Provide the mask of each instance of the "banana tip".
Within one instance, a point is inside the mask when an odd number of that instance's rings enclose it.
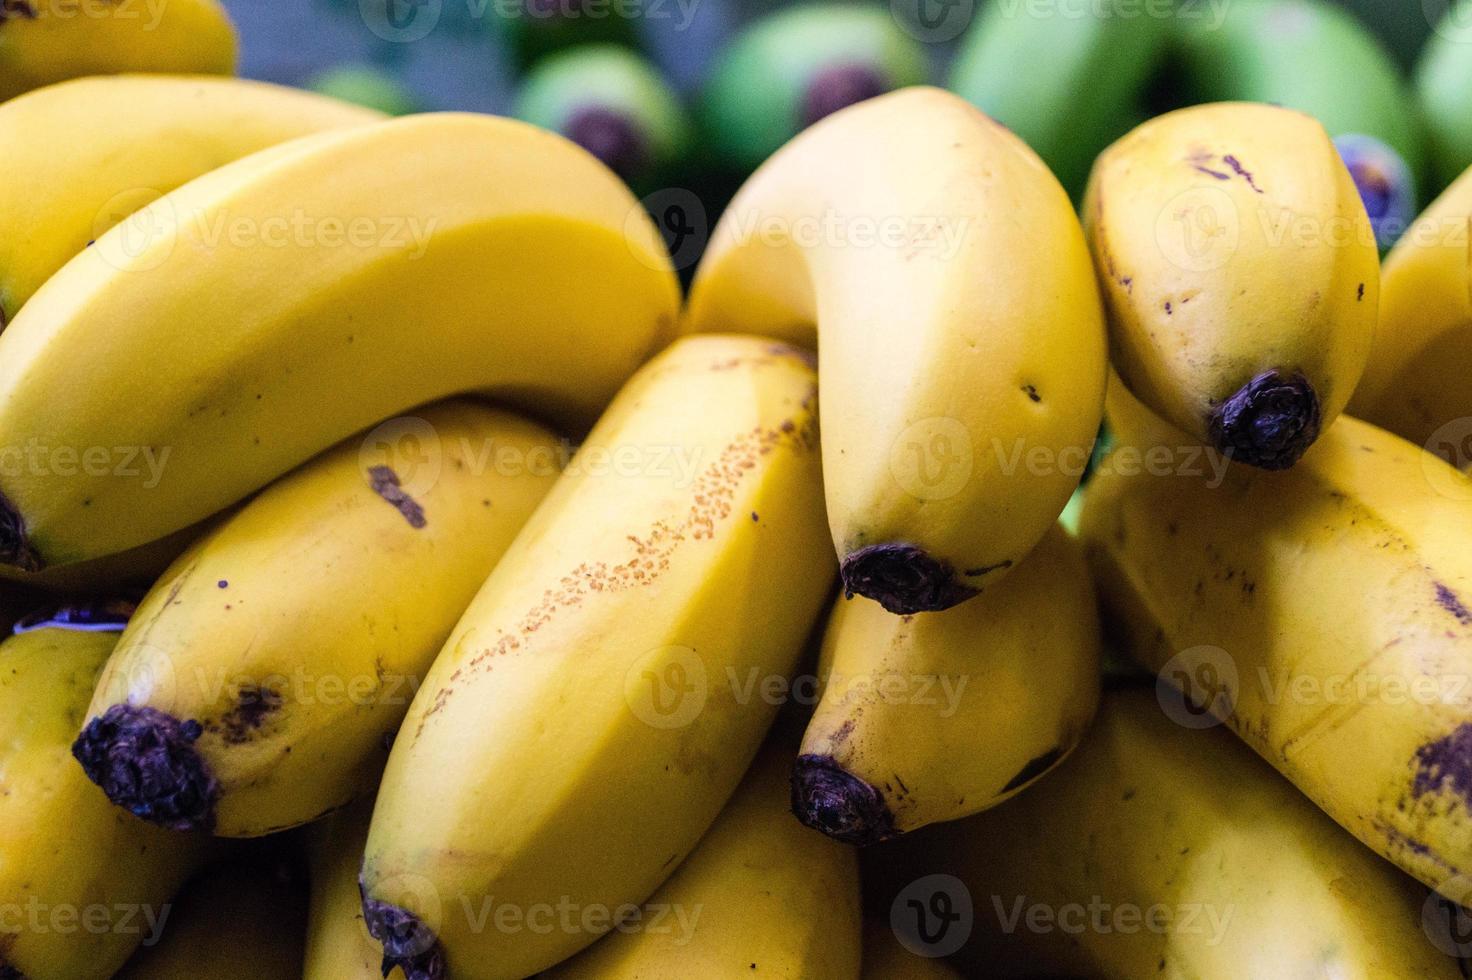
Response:
[[[0,492],[0,563],[12,566],[26,572],[39,572],[46,566],[30,542],[24,520],[20,513],[4,494]]]
[[[360,891],[365,922],[370,935],[382,945],[384,952],[382,967],[383,974],[386,978],[395,966],[402,969],[407,980],[443,980],[447,973],[442,948],[434,932],[412,913],[400,907],[369,897],[360,881]]]
[[[877,788],[850,773],[829,756],[804,753],[796,760],[791,780],[792,811],[803,824],[839,841],[860,846],[875,844],[898,836],[892,814]]]
[[[1266,470],[1282,470],[1293,466],[1318,437],[1321,421],[1320,401],[1313,386],[1301,373],[1270,370],[1259,374],[1235,393],[1213,408],[1207,419],[1208,434],[1216,448],[1234,460]]]
[[[27,980],[24,974],[15,968],[0,960],[0,980]]]
[[[931,556],[921,548],[905,544],[881,544],[862,548],[846,556],[840,566],[846,597],[860,595],[875,601],[892,614],[903,615],[944,610],[976,595],[978,590],[958,582],[953,568],[947,563]]]
[[[193,746],[203,730],[197,721],[181,721],[153,707],[115,704],[87,724],[72,746],[72,753],[90,779],[98,785],[113,803],[143,819],[172,830],[213,830],[215,805],[220,787]]]

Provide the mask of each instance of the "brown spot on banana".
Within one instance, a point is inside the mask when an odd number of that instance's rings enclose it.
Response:
[[[370,485],[374,492],[398,509],[412,527],[418,529],[425,527],[427,523],[422,506],[403,490],[399,477],[391,467],[379,465],[370,468],[368,474]]]

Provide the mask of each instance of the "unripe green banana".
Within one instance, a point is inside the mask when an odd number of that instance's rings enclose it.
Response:
[[[1415,68],[1414,83],[1426,128],[1433,188],[1438,190],[1452,184],[1472,163],[1472,0],[1458,0],[1449,3],[1422,50]]]
[[[1145,15],[1130,16],[1112,6],[1057,4],[1039,7],[1024,3],[993,2],[984,8],[953,61],[948,87],[1018,134],[1042,157],[1073,197],[1081,195],[1092,161],[1107,145],[1133,127],[1127,121],[1136,113],[1143,91],[1165,48],[1167,19]]]
[[[209,853],[210,841],[198,835],[169,834],[112,806],[69,757],[67,749],[97,677],[132,609],[126,602],[65,607],[30,619],[0,645],[0,866],[0,976],[45,980],[101,980],[112,975],[140,942],[152,941],[168,918],[170,896]]]
[[[896,89],[924,83],[930,74],[923,49],[884,8],[820,2],[774,13],[745,28],[718,56],[702,96],[703,137],[723,163],[748,173],[810,124],[850,104]]]
[[[1297,111],[1246,103],[1226,103],[1183,109],[1151,120],[1109,148],[1095,164],[1084,209],[1085,223],[1106,305],[1113,365],[1131,391],[1155,412],[1188,434],[1245,464],[1272,470],[1291,466],[1345,407],[1365,367],[1376,317],[1379,280],[1378,248],[1363,203],[1338,151],[1318,122]]]
[[[307,84],[307,89],[345,102],[363,106],[392,116],[407,115],[421,110],[419,103],[400,80],[384,70],[365,64],[346,64],[329,69],[314,76]]]

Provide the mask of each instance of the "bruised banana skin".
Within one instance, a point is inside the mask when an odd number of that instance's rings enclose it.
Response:
[[[554,965],[598,938],[592,927],[541,932],[486,929],[479,913],[505,906],[613,909],[647,900],[694,846],[737,786],[776,710],[745,686],[749,680],[790,676],[831,586],[833,571],[824,523],[817,441],[816,375],[806,353],[755,337],[702,336],[683,339],[648,365],[624,388],[464,615],[431,669],[396,740],[380,790],[360,879],[369,928],[411,980],[519,978]],[[597,464],[613,452],[642,466]]]
[[[127,603],[64,607],[31,619],[27,632],[8,637],[0,646],[0,820],[0,905],[12,910],[0,934],[0,976],[47,980],[102,980],[114,974],[136,946],[167,921],[169,899],[182,882],[209,854],[210,841],[202,836],[170,834],[112,806],[69,757],[68,748],[95,681],[131,609]],[[66,930],[49,927],[51,910],[75,909],[74,925],[104,910],[105,928]],[[27,909],[38,909],[43,928],[35,927]]]
[[[348,435],[418,405],[460,393],[486,392],[575,425],[589,422],[623,382],[673,331],[680,295],[663,242],[627,188],[585,152],[561,138],[511,120],[468,114],[431,114],[303,137],[226,165],[166,195],[105,234],[48,281],[0,336],[0,447],[168,447],[167,463],[153,476],[42,467],[0,474],[0,561],[34,570],[120,551],[168,534],[227,506]]]
[[[210,830],[221,837],[259,836],[307,822],[345,803],[371,783],[384,764],[383,740],[395,730],[433,658],[466,606],[556,479],[558,442],[548,430],[502,411],[461,399],[436,405],[347,441],[266,490],[185,553],[150,591],[103,671],[74,751],[87,773],[117,805],[167,828]],[[507,455],[519,462],[514,469],[495,463]]]
[[[373,799],[366,797],[316,823],[308,832],[308,851],[311,887],[303,980],[404,980],[403,970],[395,966],[386,978],[381,969],[383,947],[366,931],[357,879],[373,809]]]
[[[237,34],[219,0],[167,0],[161,3],[66,3],[59,0],[7,0],[0,4],[0,102],[31,90],[76,77],[134,72],[231,75],[236,70]]]
[[[188,181],[253,152],[314,132],[367,124],[385,118],[379,113],[307,92],[260,82],[203,76],[126,75],[83,78],[46,87],[0,105],[0,152],[6,161],[6,179],[0,183],[0,223],[8,232],[0,238],[0,326],[9,321],[48,278],[117,222]]]
[[[1230,466],[1221,485],[1196,477],[1123,472],[1105,465],[1086,493],[1081,532],[1109,622],[1132,658],[1186,690],[1193,704],[1225,716],[1232,729],[1327,813],[1377,853],[1456,900],[1457,876],[1472,872],[1472,695],[1459,680],[1472,676],[1472,564],[1461,531],[1472,519],[1472,482],[1436,457],[1380,429],[1346,416],[1290,471],[1270,475]],[[1179,435],[1126,399],[1110,395],[1110,420],[1123,447],[1170,444]]]
[[[1257,104],[1223,103],[1178,110],[1145,123],[1105,151],[1096,162],[1082,210],[1108,315],[1112,362],[1135,396],[1182,431],[1243,463],[1267,469],[1289,468],[1343,410],[1365,366],[1375,325],[1379,279],[1377,245],[1358,191],[1333,142],[1314,119],[1292,110]]]
[[[1099,698],[1100,638],[1093,591],[1080,547],[1057,526],[1007,578],[954,610],[897,618],[867,599],[837,600],[824,637],[819,670],[824,693],[804,736],[792,780],[792,807],[803,823],[850,844],[869,845],[937,822],[956,819],[995,805],[1015,795],[1067,756],[1087,728]]]
[[[841,110],[800,134],[750,179],[722,218],[696,276],[685,319],[696,331],[748,330],[811,345],[817,336],[822,375],[823,460],[830,526],[848,592],[872,598],[896,614],[940,610],[963,601],[1001,577],[1035,545],[1062,511],[1082,471],[1066,464],[1070,454],[1086,459],[1101,413],[1107,354],[1098,292],[1081,231],[1066,193],[1026,144],[957,97],[933,88],[909,88]],[[848,240],[881,219],[894,234]],[[1045,455],[1050,465],[1027,465],[1028,453]]]
[[[1472,399],[1464,382],[1472,368],[1472,277],[1469,273],[1469,224],[1472,220],[1472,171],[1463,174],[1414,222],[1386,258],[1383,269],[1379,321],[1367,369],[1348,411],[1464,466],[1468,461],[1468,450],[1463,441],[1472,430]]]
[[[173,913],[159,944],[140,950],[117,976],[117,980],[297,980],[301,977],[307,905],[304,885],[288,864],[270,859],[236,862],[211,868],[190,882],[173,903]]]
[[[1151,691],[1135,689],[1106,694],[1097,723],[1072,758],[1053,775],[1003,807],[908,838],[890,860],[902,886],[931,872],[956,876],[970,893],[976,924],[957,961],[972,976],[1091,976],[1113,980],[1263,977],[1290,980],[1460,977],[1455,961],[1435,948],[1421,924],[1427,892],[1362,847],[1223,731],[1189,730],[1166,717]],[[1039,908],[1053,918],[1036,919]]]
[[[861,916],[857,852],[836,842],[818,840],[792,819],[787,807],[787,780],[791,763],[790,744],[776,737],[760,752],[754,766],[697,848],[649,900],[649,912],[683,917],[671,928],[614,932],[568,961],[540,975],[548,980],[597,977],[603,980],[682,980],[693,977],[769,976],[807,980],[858,980],[861,960]]]

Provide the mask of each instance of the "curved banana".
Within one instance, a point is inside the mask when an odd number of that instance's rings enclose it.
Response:
[[[1457,875],[1472,874],[1472,790],[1465,778],[1472,721],[1472,552],[1462,530],[1472,522],[1472,481],[1434,456],[1382,430],[1347,416],[1335,424],[1293,470],[1270,475],[1230,466],[1215,479],[1113,465],[1107,457],[1085,496],[1081,532],[1113,630],[1133,658],[1184,690],[1191,711],[1224,717],[1242,738],[1363,843],[1431,886],[1455,892]],[[1113,454],[1171,444],[1172,433],[1111,395],[1110,416],[1120,441]]]
[[[1377,313],[1378,249],[1362,201],[1338,152],[1320,125],[1305,114],[1265,105],[1226,103],[1180,110],[1149,121],[1105,151],[1095,164],[1084,206],[1085,221],[1109,317],[1112,363],[1136,397],[1183,431],[1244,463],[1272,470],[1290,467],[1344,408],[1364,368]]]
[[[576,980],[593,976],[606,980],[676,980],[754,976],[814,980],[859,980],[862,936],[857,852],[838,843],[817,839],[792,819],[786,802],[791,746],[777,737],[762,752],[724,810],[693,852],[643,906],[639,917],[563,964],[540,975],[547,980]],[[674,920],[659,928],[657,920]]]
[[[306,904],[304,890],[289,864],[278,860],[240,860],[211,869],[193,880],[175,900],[173,913],[159,944],[140,950],[117,976],[117,980],[301,980]]]
[[[110,231],[48,281],[0,336],[0,452],[38,451],[43,464],[0,471],[0,561],[32,568],[96,557],[165,535],[219,510],[349,434],[416,405],[461,392],[492,392],[562,419],[589,420],[674,326],[680,294],[663,242],[639,204],[611,173],[566,140],[510,120],[464,113],[409,117],[301,138],[229,164],[161,198]],[[119,470],[119,453],[131,453],[132,469]]]
[[[405,980],[403,970],[395,966],[386,977],[381,970],[382,948],[367,931],[357,881],[373,809],[372,797],[365,798],[315,824],[308,832],[311,894],[302,980]]]
[[[5,0],[0,6],[0,102],[59,81],[85,76],[133,72],[234,74],[238,43],[233,25],[219,0],[167,0],[161,3],[88,3],[81,0]]]
[[[942,924],[934,915],[969,895],[973,916],[970,940],[957,958],[962,965],[987,977],[1088,976],[1114,980],[1264,978],[1292,980],[1460,977],[1455,961],[1436,948],[1421,927],[1426,891],[1375,858],[1225,733],[1188,730],[1168,720],[1150,692],[1133,690],[1107,695],[1095,727],[1060,771],[1003,807],[911,837],[890,859],[897,885],[914,882],[897,903],[896,917],[933,935]],[[955,876],[922,883],[928,873]]]
[[[0,142],[8,170],[0,190],[0,286],[0,326],[8,322],[47,279],[117,222],[186,182],[250,153],[314,132],[365,124],[383,118],[379,113],[288,87],[228,78],[136,75],[85,78],[50,86],[0,105]]]
[[[688,326],[701,331],[743,329],[811,344],[817,324],[822,377],[823,459],[829,518],[847,592],[872,598],[896,614],[939,610],[965,600],[1001,576],[1036,544],[1063,509],[1081,474],[1101,415],[1107,356],[1098,294],[1081,232],[1067,196],[1039,159],[1022,142],[957,97],[934,89],[913,87],[842,110],[801,134],[756,173],[724,214],[697,273],[687,312]]]
[[[1366,371],[1348,409],[1351,413],[1447,457],[1461,468],[1472,461],[1463,440],[1472,430],[1472,396],[1465,382],[1472,367],[1472,277],[1469,273],[1469,229],[1472,225],[1472,172],[1464,173],[1414,222],[1386,258],[1383,266],[1379,321]]]
[[[949,611],[897,618],[867,599],[837,600],[824,637],[819,670],[823,694],[805,734],[792,779],[793,810],[801,821],[838,839],[863,846],[942,821],[956,819],[1000,803],[1043,775],[1071,751],[1090,722],[1099,698],[1100,640],[1093,592],[1080,547],[1057,526],[1009,576],[977,598]]]
[[[0,866],[0,976],[47,980],[103,980],[114,973],[139,943],[154,940],[168,916],[171,895],[207,854],[209,839],[169,833],[115,809],[70,759],[67,750],[96,678],[113,647],[131,608],[124,603],[65,608],[32,619],[0,645]]]
[[[649,364],[625,387],[456,627],[415,699],[393,748],[376,807],[361,877],[368,927],[412,980],[449,975],[470,980],[522,977],[568,957],[612,927],[612,911],[647,899],[695,844],[737,785],[775,712],[761,685],[790,675],[832,582],[831,555],[825,539],[817,442],[816,376],[805,353],[755,337],[708,336],[684,339]],[[486,928],[485,914],[525,914],[524,928]],[[544,916],[565,916],[575,923],[546,929]]]
[[[557,477],[559,445],[549,431],[513,416],[472,402],[454,401],[383,424],[365,438],[349,440],[263,492],[180,557],[145,598],[100,677],[74,751],[86,771],[118,806],[168,828],[210,830],[220,836],[259,836],[310,821],[356,796],[383,769],[383,740],[393,732],[451,628]]]
[[[960,980],[960,974],[941,959],[919,955],[907,949],[899,942],[892,925],[868,916],[863,927],[862,980]]]

